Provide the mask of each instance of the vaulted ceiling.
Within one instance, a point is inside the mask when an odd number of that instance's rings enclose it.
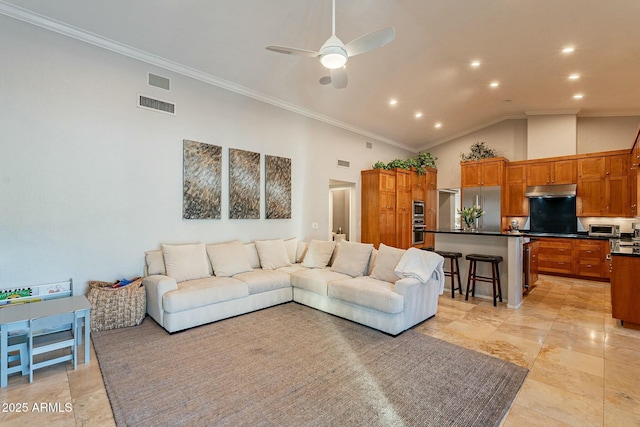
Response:
[[[136,56],[179,72],[202,77],[206,81],[418,152],[484,126],[512,117],[525,117],[528,112],[577,112],[578,116],[640,115],[640,0],[336,0],[336,34],[346,43],[359,36],[392,25],[396,30],[396,39],[385,47],[350,59],[346,66],[350,83],[344,90],[318,83],[328,72],[317,59],[278,54],[264,49],[268,45],[281,45],[317,51],[331,34],[331,0],[0,0],[0,13]],[[571,54],[561,52],[566,47],[575,48]],[[479,67],[470,66],[477,59]]]

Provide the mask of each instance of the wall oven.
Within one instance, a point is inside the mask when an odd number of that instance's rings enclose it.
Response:
[[[419,245],[424,243],[424,239],[425,221],[424,217],[425,213],[425,203],[422,201],[413,201],[412,218],[412,245]]]
[[[412,228],[412,245],[418,245],[424,243],[424,238],[425,228],[424,219],[417,219],[414,217]]]
[[[424,217],[425,211],[425,203],[422,201],[413,201],[413,211],[412,213],[414,218],[419,217]]]

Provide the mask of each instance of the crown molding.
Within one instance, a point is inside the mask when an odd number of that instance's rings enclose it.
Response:
[[[269,95],[252,90],[246,87],[150,53],[81,29],[0,0],[0,14],[4,15],[47,30],[114,52],[202,82],[260,101],[333,126],[412,152],[417,152],[415,148],[409,147],[401,143],[327,116],[312,111]]]

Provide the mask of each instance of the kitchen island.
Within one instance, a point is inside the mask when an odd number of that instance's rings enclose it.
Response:
[[[489,230],[469,231],[446,229],[426,230],[426,232],[435,234],[435,250],[460,252],[464,255],[460,260],[460,279],[465,293],[469,262],[464,259],[466,255],[473,253],[502,256],[504,261],[499,266],[502,288],[503,301],[507,300],[507,307],[517,309],[522,305],[524,281],[523,272],[523,244],[525,240],[525,235],[521,233],[507,233]],[[476,287],[476,296],[491,298],[492,293],[491,283],[477,282]],[[486,263],[480,263],[477,268],[479,274],[486,276],[491,276],[491,267]],[[451,282],[447,280],[447,286]]]

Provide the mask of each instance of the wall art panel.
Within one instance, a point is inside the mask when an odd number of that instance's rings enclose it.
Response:
[[[221,219],[221,169],[222,147],[188,140],[183,140],[183,219]]]
[[[265,179],[266,219],[291,219],[291,159],[282,157],[265,155]]]
[[[235,149],[229,149],[229,219],[260,219],[260,153],[246,151]]]

